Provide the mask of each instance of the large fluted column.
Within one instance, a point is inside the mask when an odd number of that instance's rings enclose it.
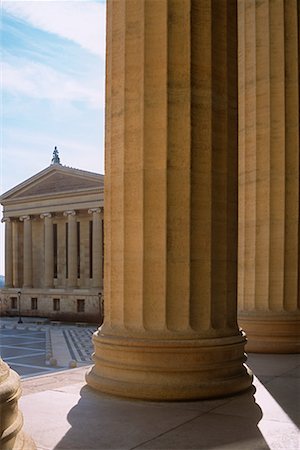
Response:
[[[36,448],[34,442],[22,431],[23,421],[22,414],[18,408],[18,400],[21,395],[20,379],[16,372],[10,370],[7,364],[3,362],[0,357],[0,411],[1,415],[0,426],[0,446],[1,450],[33,450]]]
[[[108,2],[107,38],[106,144],[105,213],[105,321],[94,337],[95,365],[87,375],[87,382],[93,387],[102,391],[125,396],[152,399],[188,399],[220,396],[241,391],[251,386],[251,377],[243,364],[245,338],[239,331],[236,318],[237,187],[237,77],[236,2],[203,0],[185,1],[114,0]]]
[[[49,288],[53,287],[54,269],[54,263],[53,240],[53,230],[52,215],[49,213],[44,213],[39,216],[44,220],[44,286]]]
[[[13,286],[13,253],[12,222],[10,218],[4,218],[0,221],[5,223],[5,287],[10,288]]]
[[[65,213],[63,215],[68,217],[68,286],[72,288],[77,287],[77,229],[76,212],[73,210],[63,212]]]
[[[102,208],[92,208],[88,210],[88,214],[92,214],[93,222],[92,220],[93,226],[93,251],[92,256],[93,278],[93,287],[97,287],[101,288],[103,287],[102,274]]]
[[[21,216],[20,219],[24,224],[23,243],[23,287],[32,287],[32,228],[31,217],[28,215],[24,216]]]
[[[299,68],[299,7],[296,0],[257,1],[243,0],[239,2],[240,108],[239,121],[240,153],[239,282],[239,320],[248,337],[247,351],[283,353],[298,352],[300,347],[299,270]]]

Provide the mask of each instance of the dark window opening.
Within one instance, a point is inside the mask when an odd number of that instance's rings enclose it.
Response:
[[[68,278],[68,230],[69,232],[68,227],[68,223],[66,223],[65,226],[65,244],[66,256],[65,254],[66,258],[65,257],[66,261],[66,268],[65,266],[66,272],[66,278]]]
[[[53,224],[53,254],[54,258],[53,261],[53,266],[54,278],[57,278],[58,270],[57,260],[58,250],[58,245],[57,228],[57,224]]]
[[[92,278],[93,276],[93,222],[91,221],[89,221],[89,277]]]
[[[77,222],[77,278],[80,278],[80,222]]]
[[[56,311],[60,311],[60,299],[58,298],[54,298],[53,301],[53,310]]]
[[[85,300],[83,299],[77,299],[77,312],[80,313],[85,312]]]
[[[31,310],[36,310],[38,309],[38,305],[37,298],[31,298]]]
[[[11,300],[11,309],[17,309],[17,297],[12,297]]]
[[[101,254],[102,262],[102,279],[104,279],[104,221],[102,218],[102,228],[101,226],[102,234],[102,256]]]

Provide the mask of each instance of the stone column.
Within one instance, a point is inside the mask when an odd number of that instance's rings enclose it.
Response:
[[[16,372],[10,369],[7,364],[3,362],[0,357],[0,409],[1,413],[0,428],[0,446],[1,450],[32,450],[36,449],[34,442],[22,431],[23,421],[22,414],[18,408],[18,401],[21,395],[20,379]]]
[[[237,52],[236,32],[237,14],[235,1],[175,1],[122,0],[108,2],[107,41],[105,220],[105,323],[94,335],[95,365],[87,374],[87,384],[101,391],[124,396],[161,400],[191,399],[223,396],[241,391],[251,386],[251,377],[244,364],[245,337],[238,329],[236,301],[237,275]]]
[[[20,216],[20,221],[24,222],[23,243],[23,287],[32,287],[32,226],[31,219],[30,215]]]
[[[102,212],[103,208],[92,208],[88,210],[88,214],[92,214],[93,222],[93,253],[92,257],[93,277],[93,287],[97,287],[102,288],[103,286],[102,273],[102,245],[103,247],[102,238]]]
[[[49,213],[44,213],[40,215],[40,219],[44,219],[44,285],[47,289],[53,287],[54,269],[53,271],[54,264],[53,241],[53,228],[52,215]]]
[[[299,268],[299,65],[299,8],[296,0],[259,1],[243,0],[238,2],[239,14],[239,66],[240,72],[239,124],[240,159],[239,168],[240,187],[239,244],[239,322],[247,334],[248,339],[247,350],[253,352],[293,353],[300,350]]]
[[[10,218],[4,218],[0,221],[5,223],[5,288],[9,288],[13,287],[13,251],[12,228],[12,222]]]
[[[77,228],[76,213],[74,210],[64,211],[64,216],[68,217],[68,286],[71,288],[76,288],[77,284]]]

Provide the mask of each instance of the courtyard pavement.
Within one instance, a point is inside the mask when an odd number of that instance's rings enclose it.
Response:
[[[300,359],[299,355],[277,355],[249,354],[247,363],[254,373],[253,388],[239,395],[211,400],[184,402],[151,402],[118,398],[97,392],[86,385],[85,376],[88,366],[92,363],[91,356],[93,349],[91,337],[96,327],[85,327],[80,324],[71,326],[57,323],[49,324],[16,323],[18,319],[0,320],[0,347],[4,360],[21,375],[23,394],[18,404],[24,416],[24,429],[36,442],[38,450],[185,450],[300,450]],[[74,360],[78,367],[71,370],[66,370]],[[55,358],[57,367],[50,365]]]
[[[85,366],[92,364],[92,355],[93,351],[92,336],[97,327],[72,324],[65,324],[58,322],[48,323],[35,323],[33,319],[24,318],[22,324],[18,324],[18,318],[0,318],[0,355],[5,362],[23,378],[61,371],[70,368]]]
[[[25,423],[24,428],[36,442],[38,450],[196,450],[300,450],[299,426],[300,422],[300,394],[299,387],[300,365],[299,355],[272,355],[250,354],[248,364],[255,374],[254,387],[239,395],[211,400],[183,402],[161,402],[142,401],[118,398],[93,391],[85,382],[86,367],[25,379],[22,383],[23,394],[19,402],[20,408],[23,412]]]

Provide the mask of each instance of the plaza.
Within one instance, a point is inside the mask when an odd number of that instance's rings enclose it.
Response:
[[[39,375],[47,374],[67,369],[72,365],[76,367],[84,366],[92,364],[92,354],[93,350],[92,339],[92,335],[96,328],[95,326],[79,324],[66,324],[58,322],[48,323],[44,320],[42,324],[36,324],[34,318],[23,318],[23,324],[17,324],[17,318],[0,318],[0,353],[5,362],[14,370],[19,374],[22,379]]]
[[[130,450],[134,449],[197,450],[219,449],[238,450],[298,450],[300,443],[299,427],[300,423],[299,398],[300,360],[299,355],[274,355],[248,354],[248,364],[255,374],[253,388],[241,395],[211,400],[188,402],[146,402],[119,398],[99,393],[95,394],[85,383],[86,372],[91,367],[93,347],[91,337],[96,328],[85,324],[34,323],[40,319],[24,318],[22,324],[17,324],[17,318],[0,318],[0,348],[3,359],[22,377],[22,395],[19,405],[24,417],[24,429],[34,440],[38,450]],[[50,354],[58,363],[54,367],[49,364]],[[76,361],[77,368],[69,369],[69,361]],[[90,433],[81,432],[88,428]]]
[[[298,355],[269,355],[249,354],[248,364],[255,374],[254,387],[241,395],[211,400],[188,402],[146,402],[137,400],[123,399],[95,392],[87,386],[84,379],[87,369],[84,367],[27,379],[22,382],[23,394],[19,403],[24,416],[24,428],[33,438],[39,450],[131,450],[135,449],[172,450],[298,450],[300,443],[299,428],[300,424],[299,395],[300,360]]]

